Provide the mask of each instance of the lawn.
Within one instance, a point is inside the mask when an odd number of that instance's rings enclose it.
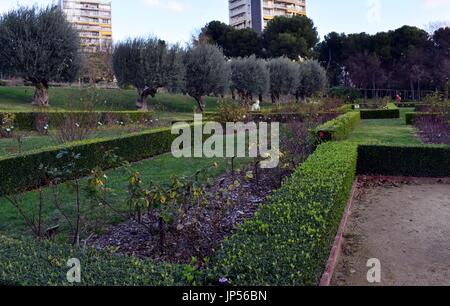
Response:
[[[416,130],[413,126],[405,124],[404,114],[407,112],[413,111],[413,109],[405,109],[401,109],[401,119],[389,119],[367,120],[362,120],[361,123],[350,136],[349,140],[363,144],[389,144],[412,145],[418,145],[423,143],[416,137]]]
[[[173,176],[184,176],[193,175],[199,170],[212,165],[214,162],[218,162],[218,167],[211,175],[217,176],[223,173],[228,167],[228,161],[222,158],[215,158],[211,159],[203,158],[186,158],[176,159],[170,154],[165,154],[160,156],[133,164],[131,168],[140,173],[144,182],[149,183],[150,181],[162,183],[166,183],[170,181]],[[0,232],[5,232],[12,236],[26,235],[30,234],[29,230],[25,225],[22,218],[6,199],[2,198],[0,201]],[[108,183],[107,187],[111,188],[114,192],[114,196],[110,197],[113,201],[115,209],[125,211],[128,207],[126,201],[129,172],[122,168],[107,171]],[[63,233],[67,233],[67,227],[62,220],[58,220],[59,214],[53,205],[53,194],[51,188],[44,188],[44,201],[43,214],[46,225],[51,226],[57,224],[61,224]],[[24,211],[31,215],[37,214],[39,193],[36,191],[31,191],[18,196]],[[60,184],[60,201],[67,210],[67,213],[74,212],[75,195],[71,187],[67,184]],[[107,224],[114,224],[124,220],[106,208],[101,217],[107,220]],[[84,212],[88,211],[87,206],[90,204],[84,191],[82,193],[82,203]],[[235,164],[235,168],[239,167],[247,159],[238,159]],[[86,186],[87,177],[82,180],[82,186]],[[89,218],[95,217],[89,212],[84,214]]]
[[[17,138],[0,138],[0,158],[7,157],[34,150],[59,145],[60,144],[55,136],[55,131],[50,131],[50,135],[40,135],[36,132],[26,132],[22,138],[19,151],[19,144]],[[97,129],[87,136],[88,139],[116,137],[122,136],[136,132],[150,131],[152,129],[148,127],[128,125],[130,126],[110,126]],[[66,143],[64,144],[68,145],[71,143]]]
[[[70,102],[77,101],[84,98],[88,98],[95,102],[95,108],[98,110],[135,110],[135,106],[138,93],[134,90],[110,89],[91,89],[81,90],[78,88],[69,88],[54,87],[49,89],[49,100],[51,108],[64,109],[71,107]],[[35,88],[31,87],[18,86],[20,87],[0,87],[0,110],[32,110],[31,103]],[[197,108],[197,104],[194,99],[186,95],[177,95],[164,93],[160,93],[154,98],[148,98],[148,105],[160,111],[169,112],[191,113]],[[206,98],[206,111],[213,111],[217,109],[218,98]]]

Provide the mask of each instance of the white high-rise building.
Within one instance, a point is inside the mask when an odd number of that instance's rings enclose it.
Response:
[[[80,36],[82,50],[85,52],[92,52],[105,51],[106,48],[111,48],[112,44],[112,9],[111,2],[100,0],[59,0],[59,6],[66,15],[69,22],[72,23],[79,32]]]
[[[240,29],[245,28],[253,28],[256,32],[261,33],[267,25],[270,20],[277,16],[285,16],[306,15],[306,0],[229,0],[229,10],[230,24],[236,28]]]

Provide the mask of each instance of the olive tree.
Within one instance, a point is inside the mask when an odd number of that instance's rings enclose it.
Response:
[[[3,72],[10,76],[21,77],[26,81],[30,82],[36,87],[32,105],[43,106],[49,106],[48,90],[50,82],[70,82],[76,79],[80,67],[79,44],[79,37],[77,32],[67,20],[62,12],[58,8],[50,6],[46,8],[33,7],[29,8],[23,7],[8,12],[0,17],[0,61]]]
[[[197,101],[198,105],[199,111],[203,112],[205,108],[204,96],[212,94],[217,95],[223,94],[228,87],[230,74],[230,70],[222,52],[217,46],[206,44],[201,44],[192,47],[187,50],[184,61],[185,65],[186,74],[185,78],[186,82],[186,92]]]
[[[298,69],[298,64],[294,62],[286,57],[278,57],[270,60],[267,65],[270,75],[270,92],[273,104],[278,104],[282,95],[289,95],[295,92],[295,88],[297,83]]]
[[[325,69],[320,65],[320,63],[314,60],[307,60],[299,65],[298,68],[297,86],[296,97],[297,101],[301,98],[311,97],[325,92],[328,84],[327,74]]]
[[[269,72],[267,68],[265,60],[258,59],[253,55],[249,57],[237,58],[232,60],[230,65],[231,69],[231,86],[232,90],[236,90],[242,101],[246,104],[252,103],[254,95],[259,95],[260,97],[268,91],[269,83]]]
[[[154,97],[160,88],[167,87],[177,82],[178,79],[182,79],[183,70],[182,57],[178,46],[170,47],[164,41],[151,37],[147,39],[142,38],[130,39],[119,43],[115,46],[113,54],[113,69],[120,87],[133,86],[137,89],[139,97],[137,101],[137,107],[142,110],[147,110],[148,108],[146,100],[149,96]]]

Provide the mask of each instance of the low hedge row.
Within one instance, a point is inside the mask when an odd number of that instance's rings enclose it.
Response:
[[[349,112],[340,116],[333,120],[329,121],[322,125],[312,130],[312,134],[320,141],[336,141],[343,140],[347,139],[352,131],[359,125],[360,121],[360,112]]]
[[[357,160],[357,149],[355,144],[343,142],[333,142],[320,145],[315,152],[269,200],[267,204],[261,207],[254,218],[245,222],[234,235],[225,241],[222,248],[218,253],[215,274],[219,277],[226,277],[232,285],[317,285],[326,264],[332,244],[343,214],[355,176]]]
[[[396,104],[398,107],[403,108],[412,108],[419,107],[423,105],[427,105],[425,103],[417,102],[403,102]]]
[[[119,256],[104,252],[100,252],[90,248],[83,251],[66,246],[54,244],[47,241],[38,241],[27,238],[17,240],[0,235],[0,285],[27,286],[66,286],[71,285],[67,280],[67,273],[71,267],[66,266],[68,259],[75,258],[80,259],[81,267],[81,286],[163,286],[186,285],[191,283],[189,270],[187,266],[168,264],[157,264],[150,261],[124,256]]]
[[[366,119],[393,119],[400,118],[400,111],[398,107],[393,103],[388,103],[387,108],[388,109],[372,110],[362,110],[360,111],[361,115],[361,119],[365,120]]]
[[[440,116],[442,114],[437,113],[421,112],[409,112],[411,113],[406,113],[405,116],[406,123],[407,125],[411,125],[414,124],[415,120],[426,117],[435,118]]]
[[[68,164],[71,153],[79,154],[79,158],[75,160],[75,171],[71,175],[67,175],[62,179],[69,179],[87,174],[89,170],[98,166],[104,168],[114,167],[113,161],[105,159],[105,151],[113,151],[114,154],[128,161],[136,161],[165,153],[170,152],[172,143],[177,136],[171,134],[171,129],[159,129],[148,132],[138,133],[121,137],[111,138],[104,138],[89,140],[78,142],[65,146],[57,146],[31,152],[13,157],[4,158],[0,158],[0,171],[2,179],[0,181],[0,195],[24,191],[33,188],[40,186],[46,183],[46,174],[41,169],[41,165],[51,168],[59,168]],[[56,158],[62,150],[69,152],[62,158]]]
[[[401,176],[426,177],[446,177],[450,176],[450,147],[446,146],[388,146],[360,145],[358,148],[358,173],[365,175],[378,175]]]
[[[91,112],[79,111],[51,111],[47,112],[0,112],[0,122],[6,114],[15,114],[15,121],[14,123],[15,127],[21,130],[35,130],[38,125],[49,124],[50,127],[57,126],[60,121],[68,115],[83,116],[89,115],[92,116],[96,116],[93,119],[103,124],[108,124],[116,122],[130,123],[131,122],[142,122],[146,120],[151,120],[154,116],[154,112],[130,111],[95,111]]]

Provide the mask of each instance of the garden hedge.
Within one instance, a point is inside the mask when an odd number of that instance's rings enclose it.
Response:
[[[69,163],[70,153],[79,154],[79,158],[75,160],[75,170],[71,175],[67,175],[63,180],[70,179],[87,174],[97,166],[105,169],[115,166],[112,161],[105,158],[105,152],[112,151],[121,158],[130,162],[137,161],[165,153],[170,152],[172,143],[177,136],[171,134],[171,129],[158,129],[148,132],[138,133],[120,137],[112,138],[100,138],[78,142],[68,145],[62,145],[34,151],[12,157],[0,158],[0,171],[2,179],[0,181],[0,195],[19,192],[40,186],[46,184],[46,174],[40,169],[41,165],[51,168],[59,168]],[[58,154],[63,151],[69,152],[62,158],[57,158]]]
[[[59,111],[37,112],[19,112],[14,111],[10,112],[0,112],[0,121],[7,114],[15,114],[15,120],[14,124],[17,129],[30,131],[36,129],[36,120],[40,121],[44,120],[51,128],[56,127],[63,118],[69,114],[77,116],[88,115],[95,115],[97,121],[103,124],[108,124],[116,122],[130,123],[131,122],[139,122],[147,120],[151,120],[154,116],[154,112],[130,111],[95,111],[91,112],[83,111]]]
[[[322,125],[316,128],[311,131],[314,137],[321,141],[336,141],[343,140],[347,139],[352,131],[359,125],[360,121],[360,116],[359,112],[349,112],[340,116],[333,120],[329,121]]]
[[[321,144],[310,158],[295,171],[290,180],[283,185],[256,214],[254,218],[245,222],[234,235],[225,241],[222,248],[218,253],[215,273],[217,277],[226,277],[232,285],[317,285],[325,267],[335,235],[339,226],[355,178],[357,159],[357,149],[355,144],[345,142]]]
[[[446,177],[450,176],[450,147],[446,146],[397,146],[375,145],[360,145],[358,148],[358,173],[364,175],[378,175],[401,176],[426,177]]]
[[[362,110],[360,111],[361,115],[361,119],[365,120],[366,119],[395,119],[400,118],[400,110],[396,105],[392,103],[388,103],[387,108],[388,109],[372,110]]]
[[[419,112],[410,112],[405,114],[405,118],[406,122],[407,125],[411,125],[414,124],[415,120],[419,118],[429,117],[434,118],[441,116],[441,114],[439,113],[420,112]]]
[[[403,108],[412,108],[419,107],[423,105],[427,105],[425,103],[419,102],[403,102],[396,104],[398,107]]]
[[[67,273],[70,268],[66,266],[68,260],[72,258],[80,259],[81,267],[81,286],[125,286],[168,286],[192,284],[194,274],[188,266],[154,263],[150,261],[124,256],[114,255],[110,253],[97,251],[90,248],[84,250],[73,248],[69,246],[59,245],[46,241],[38,241],[28,238],[17,240],[0,235],[0,285],[27,286],[66,286],[71,285],[67,280]]]

